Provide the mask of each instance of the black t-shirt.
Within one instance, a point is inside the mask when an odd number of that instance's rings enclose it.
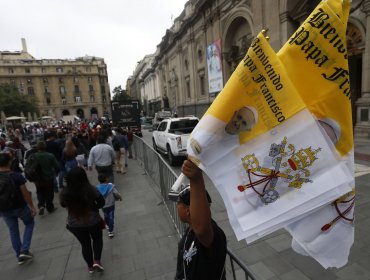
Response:
[[[212,225],[214,233],[214,239],[210,248],[204,247],[197,239],[193,231],[188,229],[180,241],[178,245],[177,270],[175,279],[198,280],[225,280],[225,272],[224,268],[226,255],[226,238],[224,233],[221,228],[218,227],[216,223],[212,220]]]
[[[14,183],[14,184],[17,189],[16,193],[15,194],[15,203],[13,209],[15,209],[22,208],[26,206],[26,202],[21,192],[20,186],[25,184],[26,182],[26,180],[21,173],[10,171],[12,172],[0,172],[4,174],[9,174]]]

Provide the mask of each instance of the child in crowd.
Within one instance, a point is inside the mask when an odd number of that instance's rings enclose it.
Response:
[[[108,227],[108,236],[111,238],[115,237],[113,231],[114,227],[114,221],[115,201],[118,200],[122,201],[122,198],[120,194],[113,184],[108,181],[108,176],[104,173],[99,173],[98,175],[98,179],[100,183],[96,186],[99,192],[101,193],[105,200],[105,204],[102,210],[103,210],[104,216],[105,221]]]

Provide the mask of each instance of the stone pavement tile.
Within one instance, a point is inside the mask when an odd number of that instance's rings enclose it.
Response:
[[[291,246],[292,237],[286,232],[282,234],[268,239],[264,242],[266,242],[273,248],[278,252],[280,252],[290,248]]]
[[[44,279],[56,280],[63,279],[63,277],[65,273],[66,266],[69,256],[70,255],[62,255],[60,256],[59,256],[51,258],[51,260],[50,264],[45,272],[45,277]]]
[[[276,255],[276,252],[270,245],[263,241],[258,241],[258,242],[251,245],[248,245],[246,248],[234,251],[235,254],[248,263],[246,264],[253,264],[265,258]]]
[[[326,270],[317,262],[312,258],[295,253],[292,249],[289,249],[280,253],[279,252],[279,256],[292,265],[298,270],[300,271],[310,279],[315,279],[320,280],[325,279],[336,279],[332,277],[334,276],[335,270]]]
[[[172,272],[156,277],[151,279],[152,280],[173,280],[174,278],[175,272],[176,271]]]
[[[166,274],[172,274],[172,277],[174,277],[176,269],[176,265],[171,264],[166,261],[162,261],[164,262],[157,262],[156,264],[152,265],[147,265],[144,267],[145,275],[146,278],[145,279],[151,280]]]
[[[370,233],[370,225],[367,225],[367,229],[365,226],[356,226],[355,231],[355,238],[356,244],[360,239],[364,246],[369,248],[370,246],[370,237],[369,239]],[[356,224],[358,224],[357,217],[356,215]],[[367,222],[370,222],[370,218],[369,221]],[[370,253],[370,250],[369,251]]]
[[[106,275],[109,275],[109,277],[118,277],[122,275],[123,274],[133,273],[133,272],[137,271],[134,264],[134,260],[130,257],[119,258],[112,256],[107,256],[107,254],[104,254],[104,262],[103,264],[105,269]]]
[[[348,280],[369,280],[370,278],[370,271],[359,265],[355,263],[355,264],[345,266],[345,267],[339,270],[336,274],[337,275],[339,279]]]
[[[264,259],[263,260],[262,262],[276,275],[280,275],[288,272],[296,268],[286,260],[285,259],[278,256],[278,255],[274,255]]]
[[[142,280],[146,279],[145,276],[145,272],[142,268],[141,270],[137,270],[133,272],[128,273],[124,273],[117,279],[124,280]]]
[[[280,275],[280,279],[283,280],[309,280],[311,279],[306,276],[300,271],[296,269],[293,270],[282,275]],[[326,278],[322,278],[322,280],[324,279],[326,280]]]
[[[349,263],[353,263],[364,259],[370,260],[370,247],[365,244],[362,240],[363,239],[356,239],[351,249],[349,259]],[[364,236],[366,240],[366,233]],[[356,236],[358,236],[358,233],[356,233]],[[370,266],[370,261],[369,264]]]
[[[149,265],[154,265],[158,262],[159,258],[161,262],[165,261],[174,266],[176,265],[176,255],[175,253],[170,251],[166,248],[165,247],[163,248],[159,248],[155,250],[152,250],[141,253],[133,257],[134,264],[136,269],[144,268]]]
[[[155,239],[153,240],[136,240],[137,250],[138,248],[137,253],[142,254],[148,251],[157,250],[159,249],[159,245],[157,241]]]
[[[255,275],[258,280],[267,280],[273,278],[271,277],[276,277],[275,273],[274,273],[270,270],[268,266],[266,266],[263,262],[259,262],[254,264],[249,266],[249,267],[251,270]]]

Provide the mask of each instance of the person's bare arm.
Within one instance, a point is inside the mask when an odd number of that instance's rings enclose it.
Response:
[[[28,205],[31,211],[32,216],[35,216],[37,212],[35,208],[32,200],[32,196],[30,191],[27,188],[25,184],[24,184],[20,186],[21,191],[24,198],[24,199]]]
[[[183,174],[189,178],[191,191],[190,192],[190,207],[191,227],[198,239],[205,247],[209,248],[213,242],[214,234],[211,222],[211,213],[208,201],[207,199],[205,187],[202,170],[189,160],[185,160],[182,166],[182,170]]]

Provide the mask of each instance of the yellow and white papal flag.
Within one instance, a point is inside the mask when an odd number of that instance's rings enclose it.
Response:
[[[329,0],[321,2],[291,37],[278,53],[278,57],[284,65],[288,75],[310,112],[314,114],[336,148],[342,160],[352,172],[353,179],[351,183],[353,190],[344,196],[337,199],[325,207],[286,227],[293,237],[292,248],[300,253],[312,256],[324,267],[341,267],[347,263],[350,249],[354,241],[354,230],[353,217],[355,192],[354,191],[354,169],[353,138],[349,75],[346,44],[346,30],[349,13],[350,4],[348,0]]]
[[[322,260],[330,256],[331,251],[323,258],[311,248],[320,245],[316,232],[311,236],[306,236],[304,231],[316,222],[309,217],[315,217],[318,210],[327,208],[330,203],[343,196],[339,203],[349,200],[345,195],[351,193],[353,186],[353,169],[347,160],[339,157],[337,151],[343,156],[350,154],[353,145],[349,138],[347,114],[351,110],[343,100],[348,99],[349,83],[345,79],[340,81],[343,75],[348,77],[348,66],[340,60],[333,59],[331,53],[334,48],[345,57],[345,43],[341,44],[342,30],[338,29],[337,34],[332,35],[336,28],[332,10],[334,6],[340,8],[339,0],[328,0],[315,10],[318,14],[307,25],[321,25],[315,37],[310,37],[305,30],[298,30],[283,49],[276,55],[262,31],[254,40],[247,53],[221,92],[193,131],[189,140],[187,150],[191,159],[206,172],[220,193],[226,206],[229,219],[238,240],[244,239],[251,242],[283,227],[287,227],[294,237],[293,248],[318,260],[325,267],[330,266]],[[334,97],[343,107],[344,112],[337,114],[329,102],[333,102],[333,93],[342,90],[342,95]],[[324,42],[329,44],[331,48],[318,48]],[[342,12],[337,15],[344,22],[346,14]],[[309,219],[304,226],[299,221],[303,219]],[[337,141],[331,141],[329,137],[337,137]]]
[[[230,222],[238,239],[245,239],[250,242],[300,219],[308,214],[316,211],[341,196],[351,191],[352,174],[346,164],[339,159],[334,146],[311,113],[286,72],[285,66],[270,46],[262,31],[253,41],[245,57],[240,63],[221,92],[193,131],[189,140],[187,150],[191,159],[206,172],[220,193],[226,206]]]

